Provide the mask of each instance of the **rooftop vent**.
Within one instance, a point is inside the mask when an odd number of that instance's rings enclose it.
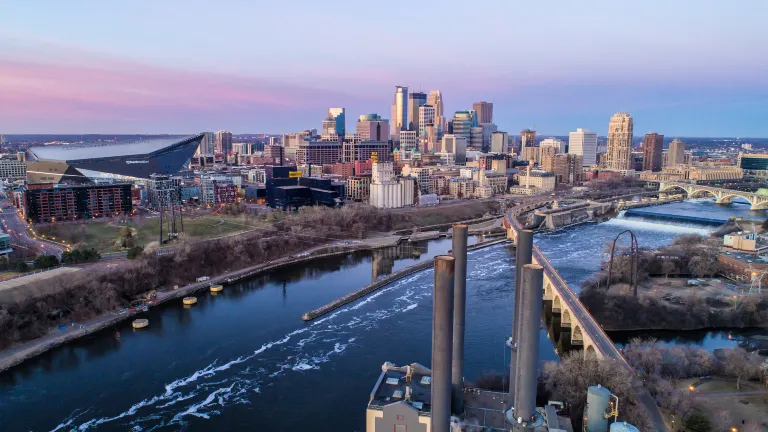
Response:
[[[391,385],[398,385],[399,383],[399,382],[398,378],[392,377],[390,377],[386,379],[386,384]]]
[[[403,393],[402,390],[395,390],[393,393],[392,397],[396,399],[399,399],[403,397]]]
[[[430,385],[431,383],[431,377],[429,376],[423,376],[420,382],[423,385]]]

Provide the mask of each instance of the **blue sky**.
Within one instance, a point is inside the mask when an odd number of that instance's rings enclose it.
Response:
[[[441,89],[448,112],[469,108],[477,99],[494,102],[494,122],[512,133],[534,125],[543,133],[562,134],[581,126],[605,134],[609,117],[618,110],[634,114],[636,135],[654,131],[670,136],[768,136],[768,31],[765,26],[768,4],[765,0],[722,1],[696,0],[625,2],[595,0],[587,2],[558,1],[534,2],[491,0],[477,2],[392,0],[385,2],[335,1],[183,1],[177,0],[116,2],[0,1],[0,133],[176,133],[226,129],[236,132],[286,132],[319,127],[328,106],[344,106],[349,119],[372,111],[388,117],[395,85],[407,85],[413,90]]]

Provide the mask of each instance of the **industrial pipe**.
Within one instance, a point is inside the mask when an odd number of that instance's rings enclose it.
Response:
[[[517,368],[518,357],[517,352],[517,344],[519,340],[519,336],[517,331],[518,327],[517,322],[520,315],[520,309],[522,290],[522,272],[524,265],[532,263],[533,231],[529,230],[520,230],[517,234],[515,268],[515,284],[513,322],[512,326],[510,366],[510,400],[513,400],[516,382],[515,371]]]
[[[451,390],[453,322],[454,258],[448,255],[443,255],[434,257],[433,321],[432,342],[431,416],[431,430],[437,432],[450,431],[451,406]]]
[[[531,422],[535,418],[538,368],[538,357],[540,341],[539,333],[542,307],[543,273],[543,267],[535,264],[525,264],[523,268],[522,275],[521,314],[517,320],[519,333],[517,370],[510,372],[516,375],[516,382],[514,402],[514,418],[522,420],[523,424]]]
[[[453,317],[452,386],[452,412],[457,415],[463,411],[463,399],[464,386],[463,377],[465,326],[466,304],[467,257],[468,225],[458,224],[453,226],[452,253],[454,260],[454,293],[453,300],[454,304]]]

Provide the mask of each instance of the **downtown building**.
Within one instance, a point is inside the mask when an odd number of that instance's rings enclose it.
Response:
[[[584,166],[592,166],[597,164],[597,134],[586,129],[578,128],[575,132],[570,132],[569,137],[568,153],[571,154],[582,156]]]
[[[22,191],[22,209],[24,218],[31,223],[43,223],[119,216],[133,213],[131,193],[132,185],[127,183],[117,184],[94,184],[76,185],[54,184],[30,184]]]
[[[654,132],[652,133],[645,134],[643,144],[643,152],[642,171],[652,171],[656,172],[662,170],[662,149],[664,136]]]
[[[685,150],[685,145],[680,139],[676,138],[669,144],[669,149],[667,153],[667,158],[665,166],[673,166],[683,164],[690,163],[690,161],[686,161]]]
[[[356,133],[359,137],[360,141],[375,141],[388,142],[390,137],[389,121],[376,114],[369,114],[367,115],[361,115],[356,123]]]
[[[394,98],[394,102],[391,108],[391,135],[393,140],[398,141],[400,140],[399,135],[400,131],[407,130],[408,128],[408,87],[404,86],[395,86],[396,89]]]
[[[365,161],[371,159],[378,161],[385,162],[392,161],[392,152],[388,142],[376,141],[362,141],[360,142],[345,142],[342,147],[342,162],[346,162]]]
[[[216,153],[221,153],[226,155],[232,153],[232,132],[221,130],[215,133],[215,143],[214,145]]]
[[[419,132],[421,130],[420,119],[420,107],[427,104],[427,96],[425,93],[417,92],[413,92],[408,95],[408,115],[409,121],[407,130]]]
[[[331,141],[305,141],[300,143],[296,151],[296,163],[300,165],[317,165],[332,164],[341,161],[342,143]]]
[[[633,119],[629,113],[624,112],[620,112],[613,115],[610,120],[609,124],[606,160],[606,168],[610,170],[622,172],[629,171],[633,169],[632,159]]]
[[[473,103],[473,111],[475,111],[477,119],[477,123],[481,124],[486,123],[493,123],[493,103],[490,103],[483,101],[480,102]]]

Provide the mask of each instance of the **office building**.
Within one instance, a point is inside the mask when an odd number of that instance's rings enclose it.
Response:
[[[420,132],[419,115],[419,108],[422,106],[427,104],[427,94],[420,92],[414,92],[408,94],[408,130]]]
[[[399,208],[413,205],[416,192],[415,187],[415,179],[408,177],[395,178],[393,166],[391,162],[374,162],[372,169],[372,181],[370,187],[370,191],[369,202],[371,206],[379,208]]]
[[[0,158],[0,178],[4,180],[11,179],[17,180],[20,179],[25,179],[27,175],[27,163],[15,156],[9,157],[11,158],[5,157]]]
[[[566,145],[565,141],[559,139],[553,138],[548,138],[541,141],[539,145],[541,148],[547,147],[551,147],[556,149],[556,154],[566,153]]]
[[[473,103],[473,109],[476,113],[477,120],[478,124],[489,123],[493,123],[493,103],[489,103],[484,101]]]
[[[551,172],[536,170],[530,170],[526,171],[522,171],[517,174],[519,185],[527,189],[535,188],[540,191],[551,191],[555,189],[555,175]]]
[[[473,114],[469,111],[457,111],[454,115],[452,122],[452,130],[451,134],[464,137],[468,142],[471,137],[471,129],[473,126]]]
[[[435,108],[435,117],[444,117],[444,107],[441,90],[433,90],[429,92],[427,100],[427,104]],[[436,120],[433,124],[439,124]]]
[[[685,163],[685,145],[682,141],[677,138],[675,138],[669,145],[667,165],[672,166]]]
[[[572,154],[556,154],[554,155],[543,155],[541,158],[541,168],[545,171],[554,173],[556,184],[577,184],[583,181],[583,156]]]
[[[491,133],[490,140],[490,152],[495,153],[501,153],[505,154],[509,152],[509,138],[507,132],[501,132],[497,131]]]
[[[454,160],[456,164],[464,165],[466,162],[467,138],[453,134],[447,134],[443,136],[441,149],[441,153],[451,154],[455,154]]]
[[[282,165],[284,158],[285,158],[284,149],[281,145],[269,144],[265,145],[263,153],[264,158],[272,159],[272,163]]]
[[[327,119],[333,121],[332,131],[327,133],[334,133],[340,136],[340,137],[344,137],[346,133],[345,118],[345,108],[328,108],[328,114]]]
[[[158,210],[161,209],[169,210],[171,205],[179,205],[181,200],[181,194],[180,194],[182,179],[180,176],[175,176],[159,174],[153,174],[146,183],[147,203],[147,207]]]
[[[44,184],[28,185],[22,193],[23,213],[27,220],[34,223],[40,223],[58,221],[68,221],[101,217],[110,217],[132,213],[131,184],[98,184],[78,185]]]
[[[408,87],[402,86],[396,86],[396,90],[392,107],[391,124],[391,135],[394,140],[399,141],[399,132],[408,129]]]
[[[345,142],[342,146],[342,161],[345,162],[365,161],[371,159],[378,161],[385,162],[392,160],[392,153],[388,142],[374,141],[363,141],[358,143],[350,142]]]
[[[569,137],[569,145],[568,152],[571,154],[582,156],[584,166],[591,166],[597,164],[597,134],[586,129],[578,128],[576,132],[570,132]]]
[[[221,130],[215,133],[215,153],[219,153],[228,154],[232,152],[232,132]]]
[[[435,108],[430,105],[423,105],[418,108],[418,123],[419,127],[418,130],[420,138],[427,135],[426,127],[434,125],[435,115]]]
[[[358,202],[369,202],[371,180],[372,176],[369,174],[367,175],[352,176],[347,179],[346,195],[346,199]]]
[[[643,144],[643,148],[642,171],[660,171],[662,167],[662,149],[664,136],[654,132],[652,133],[645,134]]]
[[[606,159],[606,168],[610,170],[619,171],[632,169],[632,161],[631,157],[633,134],[633,118],[629,113],[623,112],[619,112],[612,116],[609,123]]]
[[[359,137],[360,141],[377,141],[388,142],[390,137],[389,120],[383,119],[378,114],[370,114],[366,115],[361,115],[356,124],[356,133]]]
[[[753,154],[740,152],[737,159],[737,167],[738,167],[746,171],[764,171],[768,170],[768,154]]]
[[[317,165],[332,164],[338,162],[341,158],[342,144],[338,142],[312,141],[306,141],[298,145],[296,152],[296,160],[297,164],[302,165],[316,164]]]
[[[470,130],[469,148],[473,149],[471,150],[482,151],[483,149],[483,128],[479,126],[477,127],[472,127]]]
[[[529,129],[525,129],[520,132],[521,148],[521,154],[523,149],[529,147],[536,147],[536,131]]]
[[[400,136],[400,150],[407,151],[419,150],[419,137],[417,131],[401,131]]]

